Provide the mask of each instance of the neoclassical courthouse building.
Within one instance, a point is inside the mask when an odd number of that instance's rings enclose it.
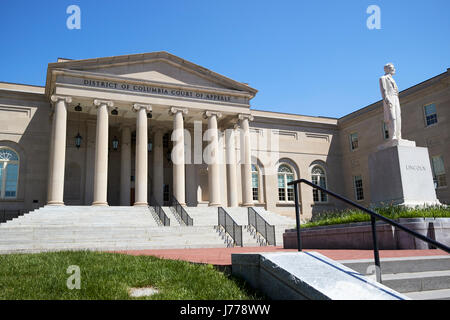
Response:
[[[81,60],[60,59],[48,65],[45,87],[0,82],[0,208],[30,210],[47,205],[105,205],[116,206],[145,205],[151,201],[168,205],[173,197],[186,206],[262,206],[267,210],[294,217],[294,194],[287,182],[299,178],[305,178],[367,206],[371,204],[368,165],[368,157],[388,136],[383,121],[382,100],[340,118],[316,117],[250,109],[250,101],[257,93],[256,89],[165,52],[149,53]],[[404,139],[415,140],[418,147],[428,147],[437,196],[441,203],[450,203],[447,174],[450,168],[450,68],[443,73],[400,92]],[[302,215],[306,219],[316,212],[341,207],[335,200],[302,184],[300,191]],[[212,160],[205,161],[205,153],[212,154]]]

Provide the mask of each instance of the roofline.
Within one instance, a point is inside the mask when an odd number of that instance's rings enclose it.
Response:
[[[448,69],[444,72],[421,82],[403,90],[399,92],[399,98],[401,94],[402,96],[414,93],[412,92],[407,92],[415,89],[420,90],[420,88],[419,87],[424,85],[424,84],[433,80],[437,80],[438,78],[443,77],[447,74],[449,74],[450,76],[450,68],[446,68]],[[339,118],[338,119],[339,122],[347,120],[347,118],[354,118],[351,116],[354,116],[360,113],[364,113],[382,102],[382,99],[379,100],[364,107],[356,110],[346,115]]]
[[[250,111],[254,111],[271,113],[276,114],[285,115],[289,115],[306,117],[322,119],[339,120],[339,118],[322,116],[315,116],[300,114],[294,113],[280,112],[264,110],[259,109],[255,109],[251,108]]]
[[[138,61],[136,60],[132,60],[132,58],[151,56],[157,56],[157,58],[161,58],[174,59],[183,64],[193,69],[197,69],[201,70],[205,72],[204,76],[209,75],[219,80],[223,80],[231,84],[242,88],[242,90],[248,90],[254,97],[258,91],[258,90],[251,87],[247,84],[237,81],[206,68],[189,61],[165,51],[156,51],[154,52],[141,53],[135,54],[114,56],[95,58],[75,60],[66,61],[62,62],[54,62],[48,64],[48,70],[56,67],[61,69],[61,66],[76,64],[86,62],[95,62],[100,63],[117,58],[117,60],[122,59],[127,59],[127,57],[129,61]],[[196,71],[200,74],[203,73]]]
[[[45,88],[45,86],[34,85],[30,84],[20,83],[10,82],[4,81],[0,81],[1,84],[6,84],[17,85],[21,85],[25,86],[34,87]]]

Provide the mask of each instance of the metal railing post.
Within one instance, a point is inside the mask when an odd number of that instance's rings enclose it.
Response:
[[[381,283],[382,282],[381,275],[381,268],[379,254],[377,239],[376,226],[376,218],[372,216],[371,217],[372,234],[373,240],[373,246],[375,265],[375,269],[377,282]]]
[[[304,183],[315,189],[317,189],[356,208],[370,215],[371,219],[372,228],[373,244],[374,256],[376,271],[377,281],[381,282],[381,270],[378,247],[376,229],[376,219],[382,220],[390,225],[403,231],[448,253],[450,253],[450,247],[429,237],[425,236],[402,225],[374,211],[364,207],[356,203],[355,202],[304,179],[300,179],[289,182],[288,185],[294,185],[295,207],[296,211],[297,233],[297,238],[299,251],[301,251],[300,222],[300,211],[298,197],[298,186],[300,183]]]
[[[300,221],[300,212],[298,194],[298,184],[294,184],[294,194],[295,206],[296,218],[297,238],[298,251],[300,252],[302,251],[301,240]]]

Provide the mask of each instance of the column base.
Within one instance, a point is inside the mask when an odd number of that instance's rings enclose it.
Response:
[[[92,206],[109,206],[107,202],[94,202],[93,201]]]
[[[220,207],[221,205],[221,203],[209,203],[208,206],[211,207]]]
[[[133,206],[137,206],[144,207],[148,206],[148,203],[146,202],[135,202]]]
[[[240,205],[243,207],[253,207],[254,205],[254,203],[244,203]]]
[[[64,202],[56,201],[48,201],[47,205],[52,206],[65,206]]]

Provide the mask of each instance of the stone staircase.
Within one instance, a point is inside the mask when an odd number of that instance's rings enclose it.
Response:
[[[0,253],[37,252],[59,250],[124,250],[190,248],[225,247],[225,242],[218,235],[212,226],[201,226],[187,227],[177,225],[175,217],[171,218],[172,227],[160,227],[148,207],[100,207],[76,206],[54,207],[48,206],[0,225]]]
[[[142,207],[122,207],[118,206],[102,207],[80,206],[46,206],[36,210],[0,225],[0,253],[38,252],[60,250],[129,250],[154,249],[227,247],[227,237],[217,231],[218,220],[217,208],[211,207],[187,207],[186,211],[194,219],[194,226],[186,227],[169,207],[163,207],[164,212],[170,219],[170,227],[161,226],[159,219],[152,208]],[[225,208],[238,224],[243,226],[243,240],[244,246],[260,246],[258,239],[247,226],[248,222],[247,208]],[[282,245],[282,234],[286,228],[290,228],[295,224],[294,220],[274,214],[258,208],[261,215],[270,223],[276,225],[277,244]]]
[[[251,228],[248,227],[248,208],[240,207],[227,207],[224,208],[237,224],[243,227],[243,242],[244,246],[260,246],[261,244]],[[253,207],[270,225],[275,225],[276,245],[282,245],[283,241],[283,234],[285,230],[295,227],[295,219],[279,215],[259,207]],[[193,218],[194,226],[201,225],[218,225],[218,209],[215,207],[185,207],[187,213]]]
[[[444,256],[430,256],[418,257],[396,258],[389,258],[381,259],[382,284],[404,294],[414,300],[450,300],[450,255]],[[356,260],[338,261],[346,266],[362,274],[373,274],[373,270],[369,267],[374,264],[373,258],[366,260]]]

